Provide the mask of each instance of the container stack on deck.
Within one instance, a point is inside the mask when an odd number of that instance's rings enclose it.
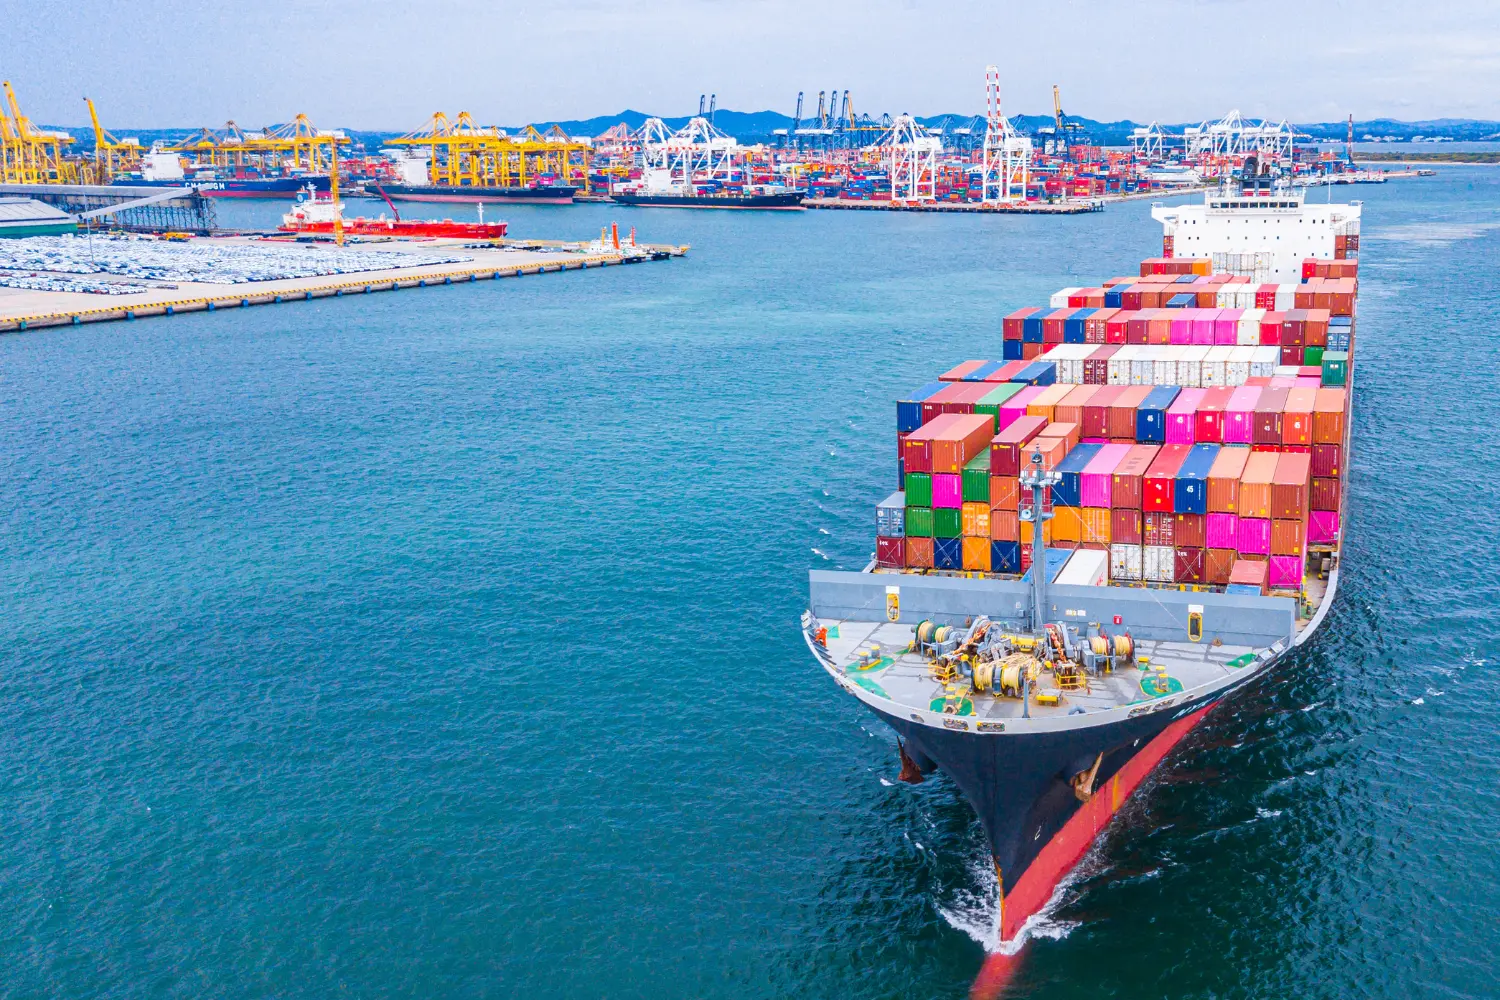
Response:
[[[1108,579],[1117,584],[1199,586],[1293,593],[1339,538],[1357,260],[1306,261],[1301,285],[1256,284],[1242,277],[1205,273],[1207,260],[1163,258],[1142,262],[1141,277],[1057,292],[1048,307],[1019,310],[1002,321],[1003,359],[966,361],[897,402],[899,490],[877,508],[877,565],[889,569],[1013,575],[1029,570],[1031,527],[1017,513],[1028,502],[1017,477],[1035,452],[1061,475],[1043,538],[1057,550],[1101,550],[1108,554]]]

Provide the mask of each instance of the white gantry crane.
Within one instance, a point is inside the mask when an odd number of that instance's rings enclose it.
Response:
[[[633,136],[641,144],[643,165],[642,188],[653,193],[677,193],[692,194],[694,183],[712,179],[728,180],[735,169],[735,161],[741,148],[737,141],[716,128],[705,117],[693,117],[683,128],[674,133],[658,118],[649,118]]]
[[[1253,154],[1263,162],[1282,162],[1291,159],[1296,132],[1285,120],[1275,123],[1264,121],[1250,121],[1243,118],[1238,110],[1232,110],[1220,120],[1186,128],[1183,133],[1188,156],[1204,155],[1215,158],[1240,158]]]
[[[1166,142],[1169,136],[1157,121],[1153,121],[1145,128],[1138,127],[1132,130],[1131,139],[1135,154],[1154,162],[1163,160],[1165,156]]]
[[[885,151],[886,164],[890,177],[893,202],[913,202],[934,201],[936,197],[936,158],[942,147],[941,139],[931,135],[910,115],[902,114],[895,119],[890,130],[877,142]]]
[[[1018,133],[1003,115],[998,68],[992,65],[986,67],[987,125],[983,148],[982,202],[986,204],[1006,204],[1025,201],[1032,150],[1031,139]]]

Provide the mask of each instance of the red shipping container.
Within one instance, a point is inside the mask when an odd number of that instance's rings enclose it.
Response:
[[[1175,475],[1191,450],[1191,445],[1169,444],[1162,447],[1143,478],[1143,489],[1142,510],[1147,511],[1159,511],[1172,512],[1174,504],[1174,487]]]
[[[1326,346],[1329,324],[1330,312],[1328,308],[1320,306],[1309,311],[1306,316],[1304,331],[1304,346]]]
[[[1311,469],[1313,477],[1338,478],[1341,473],[1341,446],[1336,444],[1313,444],[1311,448]]]
[[[877,546],[876,561],[878,566],[889,568],[901,568],[905,566],[905,555],[904,538],[896,537],[883,537],[877,536]]]
[[[1154,461],[1160,449],[1154,445],[1134,445],[1114,471],[1111,490],[1111,508],[1142,509],[1144,494],[1144,477]]]
[[[1127,343],[1128,324],[1133,313],[1127,312],[1123,307],[1106,321],[1106,336],[1105,343],[1113,345],[1123,345]]]
[[[962,381],[966,375],[988,362],[984,360],[967,360],[939,376],[939,381],[950,382]]]
[[[969,414],[959,415],[950,425],[932,435],[931,458],[931,470],[917,470],[961,475],[964,465],[981,453],[994,436],[994,418],[989,414]]]
[[[1131,387],[1103,385],[1093,394],[1083,408],[1082,437],[1086,439],[1095,438],[1100,439],[1109,438],[1109,417],[1110,407],[1120,394]]]
[[[1021,416],[991,438],[990,469],[992,476],[1018,476],[1020,471],[1022,448],[1034,438],[1047,425],[1044,417]]]
[[[1304,520],[1284,520],[1278,519],[1272,521],[1271,538],[1271,554],[1283,556],[1300,556],[1305,552],[1306,524]]]
[[[1202,583],[1204,576],[1205,550],[1201,548],[1179,547],[1175,551],[1174,580],[1179,583]]]
[[[1257,445],[1266,445],[1279,446],[1282,442],[1282,416],[1286,403],[1287,389],[1268,387],[1261,392],[1256,404],[1254,419],[1253,442]]]
[[[933,395],[922,401],[922,418],[924,426],[941,414],[956,412],[948,406],[957,400],[968,390],[972,387],[973,383],[952,382]],[[972,403],[968,409],[972,413]]]
[[[1177,513],[1172,515],[1173,521],[1173,544],[1184,547],[1203,548],[1206,544],[1206,515],[1190,513]]]
[[[1144,285],[1133,283],[1121,291],[1121,304],[1123,310],[1135,312],[1142,309],[1142,296]]]
[[[1198,443],[1221,443],[1223,438],[1224,415],[1234,390],[1228,387],[1214,387],[1206,390],[1198,406],[1195,416],[1194,438]]]
[[[1232,571],[1238,555],[1234,549],[1216,548],[1206,549],[1205,567],[1202,582],[1208,584],[1222,586],[1229,583]]]
[[[1329,478],[1314,477],[1311,481],[1311,486],[1310,490],[1311,498],[1310,506],[1312,510],[1331,511],[1338,511],[1340,507],[1340,480]]]
[[[1108,320],[1120,311],[1115,308],[1096,308],[1096,311],[1087,318],[1085,325],[1086,342],[1092,344],[1106,344],[1107,338]],[[1101,289],[1099,297],[1102,301],[1103,294]]]
[[[1119,348],[1113,345],[1100,347],[1083,362],[1084,383],[1088,385],[1094,385],[1102,387],[1107,385],[1109,360],[1116,354]]]
[[[1112,507],[1110,512],[1111,520],[1110,538],[1113,543],[1137,545],[1142,544],[1143,536],[1143,513],[1137,508]]]
[[[1126,343],[1132,345],[1143,345],[1147,343],[1147,334],[1149,323],[1149,317],[1144,310],[1132,314],[1127,321],[1126,332]]]
[[[1032,316],[1041,311],[1039,307],[1028,307],[1007,315],[1002,322],[1003,340],[1023,340],[1024,326],[1024,321],[1027,317]]]
[[[1272,519],[1305,521],[1309,508],[1310,466],[1310,454],[1284,453],[1279,456],[1272,478]],[[1279,554],[1297,554],[1291,552]]]
[[[903,443],[902,459],[905,472],[932,472],[932,445],[934,434],[943,432],[954,421],[962,418],[958,414],[938,414],[920,428],[908,433]]]
[[[1079,310],[1073,308],[1054,309],[1043,317],[1043,342],[1047,344],[1059,344],[1064,342],[1064,321]]]
[[[1143,544],[1157,546],[1173,546],[1175,542],[1175,516],[1167,512],[1153,511],[1144,513],[1142,533]]]
[[[1279,346],[1281,342],[1281,333],[1284,316],[1283,312],[1266,312],[1260,320],[1259,331],[1259,346]]]
[[[1046,345],[1041,343],[1029,342],[1022,343],[1022,359],[1029,361],[1034,360],[1040,356],[1043,350]]]
[[[934,539],[927,537],[913,537],[905,539],[905,556],[907,568],[934,568]]]
[[[1305,346],[1305,330],[1306,310],[1302,308],[1296,308],[1285,313],[1282,325],[1280,344],[1284,347],[1289,346]]]
[[[1123,391],[1113,399],[1110,406],[1108,436],[1113,441],[1132,443],[1136,441],[1137,421],[1137,409],[1154,387],[1142,385],[1121,387]]]

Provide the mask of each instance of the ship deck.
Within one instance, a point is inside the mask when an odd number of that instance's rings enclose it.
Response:
[[[892,702],[892,711],[919,710],[965,716],[987,721],[1022,718],[1024,705],[1019,698],[973,693],[964,679],[946,685],[937,679],[926,656],[913,651],[914,625],[883,622],[817,619],[814,627],[827,627],[828,666],[862,689]],[[1143,668],[1133,666],[1090,678],[1086,689],[1060,692],[1056,705],[1031,703],[1029,718],[1084,714],[1151,702],[1185,690],[1189,691],[1243,673],[1244,657],[1253,657],[1262,650],[1246,645],[1136,640],[1136,658]],[[860,665],[861,655],[870,653],[878,646],[879,659],[866,668]],[[1037,688],[1043,692],[1057,692],[1049,675],[1043,675]],[[1167,674],[1164,683],[1158,677],[1161,669]]]

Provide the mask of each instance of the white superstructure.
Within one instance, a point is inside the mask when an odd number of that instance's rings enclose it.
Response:
[[[1296,284],[1301,281],[1301,261],[1306,258],[1335,259],[1336,237],[1359,235],[1360,204],[1306,203],[1302,190],[1278,189],[1234,193],[1229,189],[1208,192],[1200,205],[1153,206],[1152,217],[1163,224],[1165,236],[1171,241],[1171,257],[1211,258],[1213,272],[1245,274],[1261,282]]]

